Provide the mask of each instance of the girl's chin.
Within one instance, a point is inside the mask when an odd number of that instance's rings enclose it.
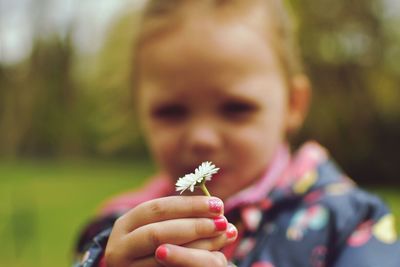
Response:
[[[219,177],[214,177],[213,175],[213,180],[210,182],[208,182],[207,187],[212,195],[213,195],[222,199],[226,198],[235,193],[235,192],[240,190],[241,189],[236,187],[238,186],[232,181],[230,177],[228,177],[225,175],[220,174]]]

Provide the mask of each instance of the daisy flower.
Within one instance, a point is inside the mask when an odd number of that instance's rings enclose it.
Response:
[[[176,187],[176,191],[180,191],[181,195],[185,190],[189,189],[192,193],[194,191],[194,187],[196,186],[200,186],[200,187],[207,196],[211,196],[210,195],[205,185],[205,181],[210,181],[212,177],[212,175],[217,173],[219,169],[215,165],[208,161],[201,163],[201,165],[197,168],[196,168],[194,173],[187,174],[183,177],[179,178],[175,185]]]

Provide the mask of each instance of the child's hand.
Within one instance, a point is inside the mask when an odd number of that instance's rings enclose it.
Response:
[[[175,196],[152,200],[139,205],[118,219],[115,224],[107,245],[105,255],[107,267],[145,267],[160,266],[160,262],[164,266],[226,266],[226,260],[222,253],[216,252],[236,239],[237,231],[232,224],[228,224],[223,214],[223,203],[220,199],[201,196]],[[158,247],[157,260],[154,253]]]

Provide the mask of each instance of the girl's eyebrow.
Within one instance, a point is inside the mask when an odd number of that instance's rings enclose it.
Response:
[[[226,91],[223,97],[235,100],[243,100],[252,101],[259,100],[259,90],[264,90],[266,94],[268,90],[263,87],[265,86],[258,86],[250,84],[249,85],[243,84],[244,85],[239,85],[235,84],[237,85],[232,86],[231,89]]]
[[[225,95],[223,96],[223,100],[227,101],[236,102],[244,102],[250,104],[255,104],[257,103],[259,99],[257,97],[248,95],[249,94],[228,94],[230,95]]]

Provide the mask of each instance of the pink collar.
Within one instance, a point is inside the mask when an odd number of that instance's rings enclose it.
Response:
[[[225,200],[225,211],[228,212],[234,208],[239,206],[257,203],[263,199],[279,182],[282,177],[283,179],[283,174],[289,164],[290,164],[291,156],[289,146],[283,143],[277,150],[271,162],[265,172],[263,176],[255,183],[246,188]]]

